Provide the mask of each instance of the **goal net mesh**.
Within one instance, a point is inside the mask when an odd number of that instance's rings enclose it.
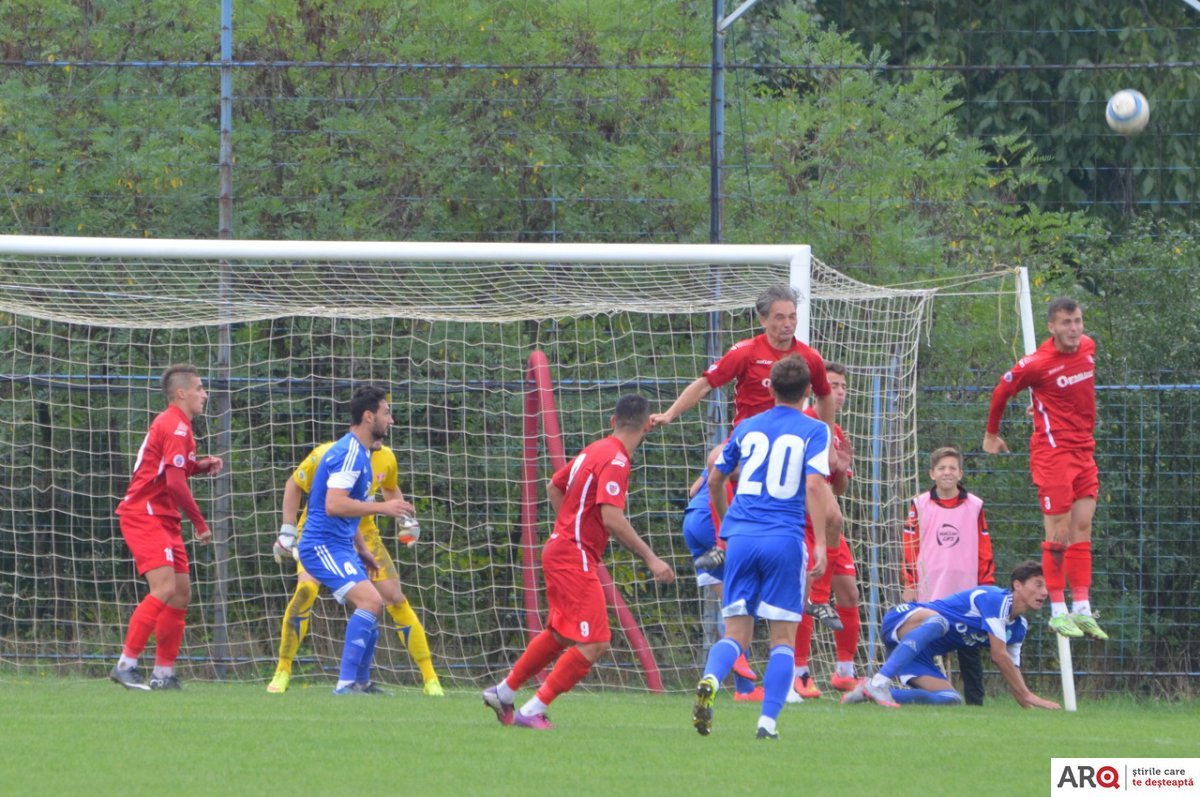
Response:
[[[8,668],[102,674],[119,655],[126,622],[147,588],[136,575],[114,514],[149,422],[164,407],[157,379],[170,362],[198,364],[212,396],[206,415],[194,421],[200,452],[225,456],[225,474],[190,482],[217,540],[207,547],[191,543],[193,597],[180,663],[182,678],[269,678],[295,573],[271,559],[284,482],[311,448],[345,433],[348,395],[362,382],[386,387],[396,419],[389,442],[398,455],[402,488],[419,510],[423,537],[412,549],[397,545],[390,521],[380,519],[406,593],[425,625],[442,680],[447,686],[483,683],[508,669],[528,639],[521,525],[522,512],[537,511],[540,542],[549,532],[552,517],[541,486],[553,470],[544,440],[527,441],[524,413],[530,355],[539,350],[547,359],[567,458],[604,433],[618,395],[639,390],[660,410],[734,342],[760,332],[753,304],[762,289],[789,280],[789,266],[546,264],[156,260],[0,256],[0,664]],[[816,261],[811,282],[811,341],[828,358],[848,364],[850,389],[841,424],[855,445],[854,479],[843,502],[847,534],[857,558],[865,623],[859,662],[876,652],[871,620],[899,595],[900,534],[906,500],[918,490],[915,398],[917,345],[932,291],[889,289],[861,284]],[[649,436],[636,454],[627,512],[633,525],[680,575],[674,586],[656,585],[638,559],[613,545],[607,561],[617,591],[640,629],[666,689],[693,683],[706,646],[702,601],[680,527],[689,485],[701,469],[709,443],[728,428],[728,388],[713,401]],[[346,611],[324,594],[294,669],[297,679],[327,680],[338,662]],[[647,669],[614,619],[614,644],[586,684],[647,689]],[[377,653],[380,680],[401,685],[420,680],[397,634],[384,632]],[[814,669],[827,674],[833,665],[832,637],[818,629],[813,642]],[[521,504],[525,459],[533,454],[538,502]]]

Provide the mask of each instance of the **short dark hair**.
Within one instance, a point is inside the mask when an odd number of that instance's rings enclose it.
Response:
[[[962,453],[956,448],[952,446],[943,446],[933,451],[930,456],[930,469],[932,470],[943,459],[951,456],[957,458],[960,469],[963,467],[964,459]]]
[[[1025,560],[1017,565],[1012,572],[1010,583],[1017,582],[1024,582],[1034,577],[1039,577],[1043,576],[1043,570],[1040,562],[1033,560]]]
[[[1051,301],[1047,308],[1047,321],[1053,321],[1056,315],[1060,312],[1071,314],[1080,309],[1080,305],[1073,299],[1069,297],[1058,297]]]
[[[771,386],[777,398],[788,403],[795,403],[802,399],[811,382],[811,376],[806,362],[800,356],[792,354],[777,361],[772,367],[770,373]]]
[[[184,376],[201,378],[197,367],[189,363],[177,363],[169,366],[161,377],[161,388],[168,402],[173,400],[173,394],[175,390],[183,386],[181,382]]]
[[[368,411],[372,412],[377,411],[381,402],[386,400],[387,394],[383,388],[373,385],[365,385],[356,389],[351,399],[350,405],[351,425],[356,425],[362,422],[363,416]]]
[[[778,301],[787,301],[798,305],[798,292],[790,286],[785,284],[778,284],[770,287],[760,294],[756,302],[756,309],[760,318],[767,318],[774,303]]]
[[[848,379],[848,367],[843,363],[835,361],[824,361],[825,369],[827,373],[834,373]]]
[[[625,394],[617,401],[614,411],[614,416],[617,427],[628,429],[642,429],[650,417],[650,405],[647,399],[638,394]]]

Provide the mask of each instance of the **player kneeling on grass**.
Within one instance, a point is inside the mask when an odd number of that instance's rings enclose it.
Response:
[[[675,572],[641,539],[624,515],[632,455],[650,428],[648,401],[633,393],[620,398],[611,421],[613,434],[586,447],[573,461],[556,472],[547,486],[548,497],[556,513],[555,529],[541,552],[548,610],[546,628],[531,641],[506,678],[481,694],[485,705],[494,710],[500,723],[543,731],[553,727],[545,714],[547,706],[559,695],[572,689],[589,671],[595,661],[609,649],[611,639],[606,602],[596,570],[611,534],[626,548],[642,559],[658,582],[673,583]],[[514,712],[515,693],[523,684],[553,662],[553,671],[531,699]]]
[[[897,708],[901,703],[958,705],[964,701],[932,658],[956,650],[986,645],[1017,702],[1024,708],[1060,709],[1059,704],[1039,697],[1028,689],[1019,670],[1020,652],[1029,624],[1023,614],[1040,609],[1048,596],[1041,564],[1026,560],[1013,570],[1009,591],[993,586],[980,586],[954,593],[946,598],[925,603],[903,603],[889,610],[883,618],[881,629],[888,655],[884,664],[871,679],[863,679],[855,689],[843,696],[841,703],[873,702],[888,708]],[[891,689],[893,679],[907,685],[907,689]]]

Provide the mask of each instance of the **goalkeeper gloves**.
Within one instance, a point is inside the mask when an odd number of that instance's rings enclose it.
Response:
[[[282,524],[280,528],[280,532],[277,539],[273,545],[273,555],[276,562],[282,564],[288,559],[293,559],[295,556],[295,546],[297,535],[297,531],[296,526],[289,524]]]

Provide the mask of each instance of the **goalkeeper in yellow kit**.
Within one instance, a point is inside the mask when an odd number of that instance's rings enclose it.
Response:
[[[379,568],[371,577],[396,626],[398,634],[421,672],[426,696],[444,696],[434,667],[424,628],[401,589],[397,572],[387,548],[382,541],[374,515],[365,515],[360,522],[359,529]],[[268,693],[285,693],[289,685],[293,660],[308,629],[312,608],[321,585],[297,563],[298,583],[284,614],[278,662],[275,674],[267,688]],[[284,490],[281,530],[272,550],[277,562],[290,562],[298,537],[302,532],[307,511],[300,515],[300,503],[309,492],[320,459],[334,443],[328,442],[314,449],[302,462],[288,480]],[[394,453],[389,447],[381,445],[371,455],[372,482],[368,494],[369,501],[379,491],[386,500],[405,499],[398,485],[398,464]],[[407,544],[412,545],[419,534],[419,528],[405,529]]]

